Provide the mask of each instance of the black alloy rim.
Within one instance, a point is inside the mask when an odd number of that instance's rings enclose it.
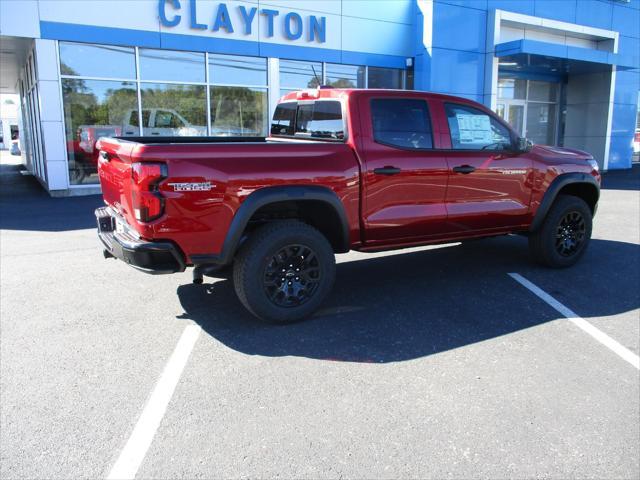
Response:
[[[292,244],[281,248],[269,258],[263,277],[263,287],[268,299],[275,305],[279,307],[297,307],[307,302],[318,291],[321,277],[321,270],[317,255],[309,246],[297,244]]]
[[[581,213],[576,211],[573,211],[566,214],[561,220],[557,228],[555,240],[555,246],[558,253],[564,257],[569,257],[577,253],[584,242],[586,235],[586,226],[585,221]]]

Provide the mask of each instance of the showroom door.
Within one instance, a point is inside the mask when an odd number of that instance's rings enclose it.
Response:
[[[498,86],[498,99],[496,109],[496,113],[511,125],[518,134],[531,140],[536,144],[551,145],[556,145],[557,141],[559,90],[559,83],[507,78],[500,78]]]
[[[497,106],[497,114],[509,123],[520,136],[526,136],[525,129],[525,118],[526,102],[517,100],[505,100],[499,102]]]

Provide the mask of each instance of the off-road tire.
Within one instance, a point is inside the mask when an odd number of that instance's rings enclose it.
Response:
[[[238,297],[243,305],[254,315],[264,321],[279,324],[286,324],[301,320],[311,315],[322,303],[331,290],[335,279],[335,258],[333,250],[326,237],[313,227],[298,221],[286,221],[268,223],[254,231],[243,245],[235,259],[233,267],[233,282]],[[286,290],[279,278],[275,279],[281,286],[275,286],[269,281],[272,277],[273,265],[283,257],[276,255],[284,249],[294,253],[300,251],[301,246],[313,252],[313,267],[308,270],[319,277],[306,284],[315,286],[312,293],[306,297],[302,293],[303,303],[284,306],[275,303],[288,301],[292,298],[296,301],[297,297],[287,295],[294,290]],[[300,268],[305,269],[303,255],[296,257],[292,262],[298,261]],[[294,268],[281,275],[298,275]],[[271,299],[271,293],[277,290],[275,299]],[[286,281],[293,280],[298,277],[286,277]],[[301,286],[303,279],[295,285]]]
[[[590,241],[592,230],[592,213],[590,208],[582,198],[569,195],[559,195],[550,209],[541,226],[529,236],[529,245],[531,253],[535,261],[543,265],[554,268],[565,268],[573,265],[579,260],[586,250]],[[580,242],[572,249],[566,247],[572,243],[564,244],[563,235],[567,235],[563,228],[563,222],[567,222],[570,218],[578,219]],[[575,232],[567,236],[575,235]]]

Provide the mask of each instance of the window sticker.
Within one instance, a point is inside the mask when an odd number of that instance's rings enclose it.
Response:
[[[488,144],[493,143],[493,139],[491,125],[489,116],[483,115],[456,113],[456,118],[458,123],[459,133],[459,142],[462,144]]]

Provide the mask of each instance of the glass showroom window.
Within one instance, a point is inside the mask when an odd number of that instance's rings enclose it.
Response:
[[[498,97],[496,107],[496,113],[508,122],[521,136],[525,136],[535,143],[550,145],[554,144],[556,140],[557,130],[558,105],[560,90],[558,83],[511,78],[503,75],[498,81]]]
[[[72,184],[98,183],[97,166],[98,153],[95,147],[96,141],[102,136],[138,135],[140,131],[125,126],[125,119],[137,112],[137,95],[135,82],[126,82],[62,78],[62,84],[66,137],[70,180]],[[124,128],[131,131],[124,132]]]
[[[163,83],[144,83],[140,85],[141,91],[143,126],[144,135],[157,136],[207,136],[206,100],[206,87],[202,85],[187,85]],[[139,121],[133,117],[132,123]]]
[[[322,63],[318,62],[309,62],[288,60],[280,59],[280,79],[281,95],[284,95],[291,91],[318,87],[320,85],[322,76]]]
[[[327,85],[337,88],[365,88],[365,84],[366,68],[363,66],[358,66],[335,64],[326,64],[326,85]]]
[[[218,136],[266,136],[267,117],[268,113],[267,62],[265,58],[214,54],[209,54],[210,103],[211,127],[211,135]]]
[[[203,53],[150,49],[145,49],[141,48],[139,51],[140,75],[140,80],[160,81],[172,81],[188,83],[205,83],[205,66]]]
[[[59,42],[60,56],[60,71],[62,75],[109,78],[136,79],[135,54],[134,48],[126,47]]]
[[[403,70],[390,68],[372,67],[368,67],[368,88],[400,89],[403,89]]]
[[[207,136],[205,55],[201,53],[170,51],[150,49],[139,49],[140,86],[142,106],[143,134],[153,136]],[[135,126],[136,119],[131,118],[130,124]]]
[[[79,44],[59,42],[61,80],[70,184],[84,184],[97,183],[97,153],[95,143],[100,136],[131,135],[139,135],[139,128],[127,124],[130,116],[137,116],[137,93],[135,79],[135,48]]]

